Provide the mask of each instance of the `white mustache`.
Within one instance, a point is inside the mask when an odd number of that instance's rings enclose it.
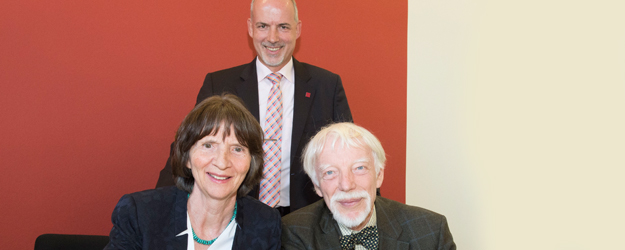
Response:
[[[343,200],[356,199],[360,198],[365,199],[369,198],[369,194],[365,191],[357,191],[347,192],[337,191],[331,198],[331,203],[337,202]]]
[[[331,198],[329,206],[330,210],[333,214],[333,218],[340,224],[350,228],[354,227],[361,224],[367,217],[371,210],[371,198],[368,192],[364,191],[353,191],[348,193],[340,191],[337,191]],[[346,215],[342,214],[338,208],[340,205],[340,201],[344,200],[348,200],[359,199],[360,197],[362,202],[367,203],[363,210],[358,212],[354,216],[350,217]]]

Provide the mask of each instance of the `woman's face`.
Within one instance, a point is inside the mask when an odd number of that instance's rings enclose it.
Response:
[[[251,157],[248,148],[241,145],[235,137],[233,128],[230,129],[230,135],[224,138],[223,128],[214,135],[210,135],[206,136],[195,143],[190,150],[190,159],[187,165],[192,171],[195,182],[193,191],[201,191],[203,195],[209,198],[220,200],[236,197],[237,191],[244,179],[250,167]]]

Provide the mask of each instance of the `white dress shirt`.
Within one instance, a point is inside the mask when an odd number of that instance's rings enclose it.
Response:
[[[293,58],[291,57],[290,61],[281,69],[278,72],[283,76],[280,83],[283,105],[282,130],[281,161],[280,200],[277,206],[285,207],[290,205],[290,162],[293,120],[294,102],[294,85],[295,79],[293,63]],[[261,128],[265,129],[267,107],[267,103],[272,85],[271,81],[266,77],[273,72],[260,62],[258,57],[256,63],[258,82],[259,104],[259,117]]]

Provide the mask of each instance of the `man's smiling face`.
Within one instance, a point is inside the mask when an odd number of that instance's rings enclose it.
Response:
[[[301,22],[295,20],[294,6],[290,0],[260,0],[254,2],[252,16],[247,20],[248,28],[248,32],[253,41],[255,49],[262,63],[274,72],[280,70],[284,65],[288,63],[293,53],[296,43],[297,38],[300,36]]]

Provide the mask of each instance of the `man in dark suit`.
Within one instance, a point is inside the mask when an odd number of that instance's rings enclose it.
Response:
[[[249,193],[271,206],[276,207],[283,216],[320,199],[314,192],[312,183],[302,169],[300,157],[304,146],[312,135],[327,124],[344,121],[352,121],[352,116],[342,84],[339,76],[327,70],[295,60],[292,56],[296,40],[300,36],[301,22],[298,18],[295,0],[260,0],[251,2],[251,16],[247,21],[249,33],[258,56],[251,63],[207,74],[206,78],[197,98],[198,103],[210,96],[227,92],[239,96],[253,115],[258,119],[265,132],[265,139],[271,144],[265,150],[269,156],[265,158],[265,177],[260,187]],[[157,187],[174,185],[169,160],[166,167],[161,171]],[[276,126],[280,128],[276,135],[276,131],[269,131]],[[279,116],[279,122],[270,119]],[[271,169],[267,164],[274,164]]]
[[[283,217],[282,224],[282,249],[322,249],[327,250],[338,249],[395,249],[452,250],[456,247],[444,216],[422,208],[410,206],[381,197],[376,197],[376,189],[382,185],[386,158],[384,151],[378,139],[367,130],[352,123],[337,123],[323,129],[311,139],[303,154],[305,171],[313,181],[316,193],[324,199]]]

